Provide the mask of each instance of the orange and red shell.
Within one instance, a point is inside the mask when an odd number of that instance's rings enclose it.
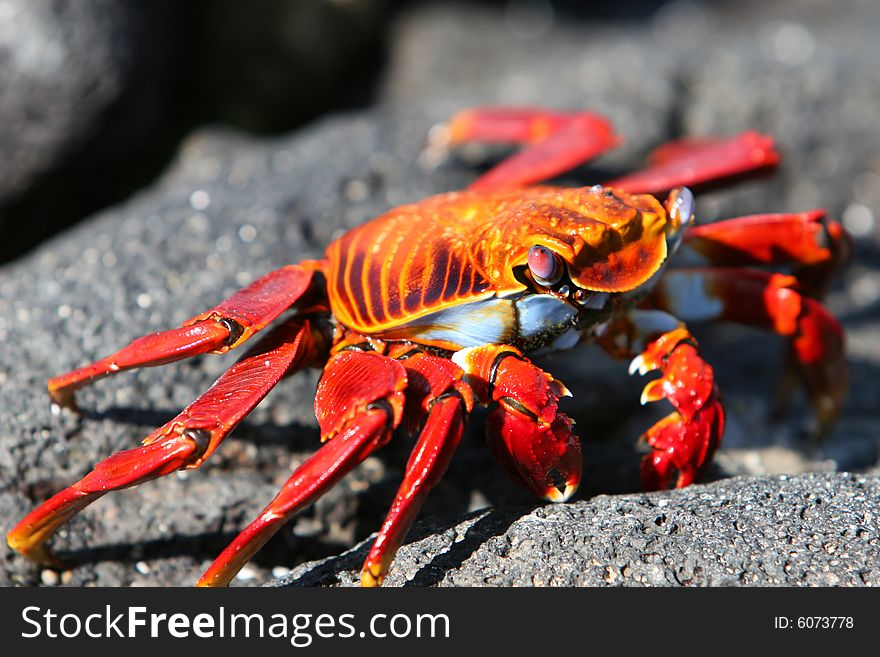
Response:
[[[495,296],[506,297],[527,288],[515,274],[516,268],[526,265],[529,247],[537,243],[549,247],[567,263],[570,280],[583,289],[604,292],[627,292],[646,282],[666,259],[666,210],[652,195],[634,195],[597,186],[585,188],[537,187],[490,192],[463,191],[434,196],[419,203],[399,207],[343,235],[327,248],[327,286],[332,311],[341,324],[362,334],[380,335],[431,313]]]

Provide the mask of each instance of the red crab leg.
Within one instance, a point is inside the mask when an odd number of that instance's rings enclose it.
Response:
[[[448,123],[443,138],[448,146],[452,146],[471,141],[526,144],[525,149],[500,163],[471,184],[469,189],[484,190],[522,186],[554,177],[595,157],[618,144],[619,138],[615,136],[610,122],[599,115],[587,112],[557,112],[536,108],[489,107],[467,110],[458,114]]]
[[[833,274],[848,261],[852,248],[851,239],[839,223],[827,220],[825,210],[816,209],[805,212],[797,213],[752,215],[690,227],[683,236],[686,248],[697,252],[713,265],[730,266],[755,265],[795,265],[798,282],[813,296],[820,297],[830,282]]]
[[[239,345],[268,324],[305,294],[310,285],[312,274],[318,263],[291,265],[267,274],[211,309],[185,322],[181,327],[140,337],[119,351],[105,358],[52,379],[47,383],[52,402],[65,407],[76,408],[74,391],[98,379],[132,368],[161,365],[208,352],[223,353]]]
[[[617,178],[602,184],[634,193],[662,193],[677,187],[685,186],[693,188],[759,173],[775,166],[780,158],[771,137],[750,130],[728,138],[685,139],[669,142],[660,146],[649,155],[649,167]]]
[[[54,563],[54,558],[44,544],[62,524],[89,504],[111,491],[136,485],[181,469],[198,467],[245,416],[255,407],[286,373],[312,363],[322,352],[324,339],[313,330],[312,323],[307,319],[295,319],[278,326],[259,344],[219,378],[202,396],[172,420],[148,436],[140,447],[116,453],[100,463],[82,479],[49,499],[18,523],[7,536],[9,546],[35,561]]]
[[[377,586],[381,584],[399,547],[433,486],[437,484],[448,466],[462,435],[467,414],[473,409],[471,389],[460,381],[463,373],[459,367],[447,359],[421,353],[403,361],[409,383],[406,408],[407,424],[414,428],[412,420],[428,416],[405,470],[405,474],[394,501],[362,568],[361,579],[362,586]]]
[[[407,381],[405,369],[395,360],[371,352],[343,351],[335,355],[327,365],[317,391],[315,406],[323,440],[327,441],[310,457],[297,468],[276,496],[265,508],[258,518],[240,533],[215,560],[197,582],[197,586],[225,586],[262,546],[298,511],[316,500],[366,457],[389,440],[394,429],[401,421],[403,410],[403,391]]]
[[[803,382],[823,432],[837,415],[847,387],[847,374],[843,330],[837,321],[819,301],[799,293],[797,278],[791,276],[741,268],[682,268],[667,271],[656,289],[655,300],[664,308],[687,320],[721,319],[759,327],[789,337],[789,352],[790,364]]]
[[[572,421],[558,410],[558,399],[570,395],[564,385],[523,357],[521,353],[512,347],[500,345],[487,345],[458,351],[452,359],[464,369],[477,398],[484,403],[495,400],[500,405],[488,418],[487,441],[499,461],[514,481],[542,498],[556,502],[566,501],[573,495],[581,481],[582,451],[580,441],[571,431]]]
[[[643,374],[658,369],[662,375],[645,386],[641,398],[642,404],[667,399],[675,410],[650,428],[642,437],[654,450],[643,458],[641,466],[642,487],[646,490],[665,489],[671,484],[677,470],[676,487],[687,486],[700,476],[710,462],[723,434],[724,415],[712,368],[700,356],[695,339],[683,325],[664,333],[650,342],[642,353],[633,360],[629,372]]]

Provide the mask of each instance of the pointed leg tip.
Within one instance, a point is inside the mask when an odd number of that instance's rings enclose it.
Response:
[[[59,570],[65,569],[67,565],[63,560],[58,557],[43,543],[31,543],[28,539],[31,537],[23,537],[11,532],[6,537],[8,546],[14,551],[36,564],[53,568]]]
[[[364,567],[361,573],[360,583],[362,588],[375,588],[381,586],[384,576],[383,570],[379,564],[372,564],[374,565]]]
[[[436,124],[430,128],[424,147],[418,156],[418,163],[424,169],[429,171],[437,168],[447,160],[451,149],[454,144],[452,128],[449,124]]]
[[[631,376],[637,373],[642,376],[655,369],[657,369],[657,365],[653,361],[649,361],[644,354],[640,354],[633,359],[630,364],[628,370],[628,374]]]
[[[50,399],[50,410],[53,416],[60,415],[63,409],[66,409],[77,414],[81,411],[77,403],[74,391],[66,388],[60,388],[54,389],[50,386],[48,390]]]
[[[553,486],[547,489],[542,496],[542,498],[551,503],[563,503],[568,501],[575,493],[579,487],[579,481],[567,482],[562,488],[555,486]]]
[[[197,588],[216,588],[219,586],[212,582],[210,578],[206,578],[205,576],[201,576],[197,581],[194,586]]]
[[[445,123],[439,123],[432,125],[428,132],[427,141],[428,147],[443,150],[448,149],[453,142],[454,135],[453,128],[453,121]]]
[[[227,587],[237,572],[237,570],[226,568],[215,568],[213,563],[201,576],[194,585],[197,588],[220,588]]]
[[[25,556],[29,556],[29,552],[36,549],[37,546],[32,545],[32,532],[23,527],[21,522],[6,535],[6,541],[9,548],[16,552]]]
[[[645,385],[640,396],[640,404],[643,406],[649,403],[660,401],[666,397],[666,392],[664,389],[664,385],[665,381],[662,377],[661,379],[656,379]]]
[[[844,395],[836,391],[832,393],[818,395],[813,403],[818,423],[823,434],[828,432],[839,415],[843,401]]]

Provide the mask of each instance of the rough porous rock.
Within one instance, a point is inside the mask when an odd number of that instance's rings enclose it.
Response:
[[[637,495],[599,496],[587,501],[561,505],[493,508],[457,518],[437,518],[418,523],[398,554],[385,586],[880,586],[880,531],[876,528],[880,504],[880,477],[833,473],[794,476],[741,477],[679,490]],[[300,566],[274,585],[358,585],[361,566],[371,545],[367,542],[339,556]]]
[[[610,115],[628,142],[623,149],[565,178],[587,184],[636,165],[652,144],[684,132],[754,128],[784,136],[785,165],[778,177],[699,197],[698,215],[709,219],[754,211],[801,210],[820,202],[852,229],[857,239],[856,260],[828,301],[848,329],[852,388],[838,425],[823,443],[805,441],[810,414],[801,398],[775,423],[769,419],[782,342],[753,331],[696,329],[707,359],[714,364],[728,411],[728,431],[710,478],[747,474],[743,479],[650,496],[637,495],[637,436],[668,411],[660,403],[642,409],[637,402],[644,381],[627,378],[624,367],[590,347],[540,361],[575,392],[565,405],[585,443],[585,477],[575,504],[535,509],[495,464],[481,440],[483,413],[477,413],[449,471],[423,509],[422,518],[388,583],[526,583],[528,554],[538,563],[558,561],[559,569],[532,583],[571,583],[576,571],[602,579],[604,564],[621,580],[701,584],[761,581],[832,583],[831,571],[845,584],[875,582],[877,569],[830,565],[876,562],[876,478],[833,474],[784,480],[759,475],[824,470],[870,471],[877,466],[880,441],[876,402],[880,395],[880,256],[873,179],[880,179],[880,139],[858,120],[880,102],[876,46],[866,37],[857,56],[838,48],[847,23],[810,2],[802,18],[776,16],[759,4],[742,4],[734,17],[694,3],[664,5],[664,11],[697,6],[704,22],[700,39],[687,43],[674,13],[627,22],[618,18],[570,19],[559,12],[540,35],[526,34],[499,8],[434,2],[405,12],[392,31],[388,73],[374,109],[334,115],[285,136],[261,139],[210,128],[189,135],[161,180],[0,271],[0,514],[7,529],[27,511],[117,449],[130,447],[189,402],[235,360],[232,354],[120,375],[80,392],[83,416],[50,413],[44,380],[116,349],[138,335],[174,326],[276,266],[319,255],[331,238],[392,206],[465,185],[497,152],[472,149],[439,163],[423,150],[428,127],[466,105],[506,102],[596,108]],[[72,564],[60,573],[47,572],[0,547],[0,584],[189,584],[318,443],[312,404],[316,372],[284,381],[201,469],[107,496],[66,525],[53,544]],[[255,583],[302,562],[339,554],[377,530],[398,484],[410,441],[400,438],[366,462],[315,506],[285,527],[234,583]],[[505,550],[509,528],[540,523],[554,526],[558,542],[516,544],[517,574],[486,555],[478,576],[458,570],[473,555]],[[809,517],[826,511],[857,530],[826,540]],[[349,555],[296,583],[348,581]],[[789,533],[781,535],[778,525],[734,524],[749,503],[759,518],[785,517]],[[727,537],[730,567],[695,571]],[[814,99],[845,98],[848,120],[830,123],[831,107]],[[789,535],[797,540],[791,573],[768,555],[784,553]],[[675,511],[675,521],[653,526],[664,498]],[[732,69],[721,79],[705,64],[714,56]],[[607,537],[607,558],[597,567],[588,559]],[[862,26],[877,25],[870,3],[862,6]],[[706,552],[684,554],[704,530]],[[577,568],[565,567],[566,551],[584,555]],[[767,555],[765,568],[748,561],[751,552]],[[786,92],[776,98],[762,88],[773,83]],[[567,523],[597,530],[566,534]],[[671,551],[647,550],[649,537]],[[833,71],[811,83],[813,69]],[[413,548],[423,551],[416,561],[405,561]],[[633,495],[591,499],[602,492]],[[810,490],[824,502],[807,503]],[[454,543],[458,525],[466,539]]]

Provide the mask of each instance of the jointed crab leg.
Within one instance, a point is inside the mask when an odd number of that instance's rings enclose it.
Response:
[[[423,418],[427,412],[427,419],[405,469],[405,474],[394,501],[362,568],[361,579],[362,586],[380,586],[398,549],[433,486],[439,481],[449,464],[463,432],[466,416],[472,409],[472,394],[469,386],[461,382],[462,370],[448,360],[422,352],[401,362],[407,370],[408,382],[406,416],[410,419]]]
[[[251,557],[298,511],[313,502],[370,454],[389,440],[394,429],[401,422],[403,411],[403,393],[407,380],[405,369],[395,360],[371,352],[341,351],[328,362],[318,388],[315,405],[324,445],[297,468],[276,496],[265,508],[258,518],[242,531],[216,559],[197,582],[197,586],[226,586]]]
[[[847,369],[844,354],[844,334],[840,324],[819,301],[800,293],[797,279],[791,276],[742,268],[681,268],[668,270],[656,289],[655,299],[661,306],[685,320],[699,321],[722,319],[762,328],[790,338],[790,364],[804,384],[823,431],[838,413],[847,387]]]
[[[610,122],[602,116],[587,112],[555,112],[543,109],[496,107],[466,110],[453,117],[446,127],[447,144],[452,146],[471,141],[514,143],[526,144],[525,149],[502,162],[472,183],[468,189],[483,190],[521,186],[548,179],[571,169],[595,157],[618,144],[619,138],[615,136]]]
[[[161,365],[205,353],[223,353],[239,345],[268,324],[305,294],[309,287],[315,263],[304,263],[299,265],[281,268],[262,277],[211,309],[185,322],[181,327],[141,337],[119,351],[105,358],[52,379],[47,383],[53,403],[72,408],[76,407],[74,391],[98,379],[132,368]]]
[[[849,258],[852,247],[850,238],[839,223],[827,220],[825,210],[816,209],[800,213],[766,214],[741,217],[690,227],[684,234],[684,248],[699,253],[709,264],[719,266],[769,265],[778,266],[794,266],[795,275],[804,291],[818,298],[825,292],[834,273],[844,265]]]
[[[696,340],[678,318],[660,310],[632,309],[604,326],[597,342],[615,358],[632,358],[630,373],[646,374],[656,370],[662,375],[646,384],[641,397],[642,404],[667,399],[674,411],[654,425],[641,437],[653,450],[642,459],[641,472],[642,487],[647,490],[664,489],[674,482],[676,487],[687,486],[699,477],[711,459],[723,435],[724,414],[712,367],[701,358]]]
[[[168,474],[185,466],[200,455],[205,443],[198,434],[177,433],[151,444],[117,453],[95,466],[93,470],[77,483],[59,492],[30,513],[7,534],[7,541],[9,546],[36,562],[51,565],[61,565],[45,544],[59,527],[78,512],[108,492],[140,483]]]
[[[44,544],[62,524],[89,504],[110,491],[136,485],[183,468],[197,468],[243,418],[253,409],[288,371],[308,365],[324,352],[323,337],[314,329],[311,321],[304,318],[289,321],[276,328],[248,354],[219,378],[209,390],[172,420],[146,438],[140,447],[116,453],[100,463],[81,480],[55,495],[20,521],[7,536],[9,546],[36,561],[51,563],[55,560]]]
[[[465,411],[462,398],[450,395],[437,400],[433,406],[424,427],[406,467],[405,474],[394,501],[363,566],[361,574],[361,586],[377,586],[381,584],[400,545],[422,506],[430,490],[439,480],[447,468],[462,435],[465,421]]]
[[[675,410],[648,430],[642,437],[654,450],[643,458],[641,468],[642,487],[647,491],[669,487],[676,472],[675,487],[687,486],[700,476],[712,457],[723,435],[724,415],[712,368],[700,356],[696,341],[683,325],[652,340],[643,352],[633,360],[630,372],[643,374],[655,370],[661,371],[661,377],[650,382],[644,388],[641,400],[642,404],[667,399]]]
[[[721,266],[737,266],[757,264],[813,264],[828,260],[832,256],[825,234],[826,211],[819,209],[798,213],[780,213],[745,216],[689,227],[684,236],[684,244],[703,255],[711,264]]]
[[[669,142],[660,146],[649,155],[649,166],[645,169],[602,183],[607,186],[621,189],[633,193],[659,193],[668,191],[676,187],[686,186],[695,189],[754,174],[775,166],[780,158],[771,137],[750,130],[728,138],[687,139]]]
[[[596,157],[620,142],[608,120],[601,116],[587,112],[555,112],[542,109],[509,107],[472,108],[458,114],[445,126],[440,138],[444,145],[453,146],[472,141],[526,144],[526,148],[497,165],[470,185],[470,189],[485,190],[522,186],[550,179]],[[754,174],[775,166],[780,158],[771,138],[758,132],[751,131],[725,138],[683,139],[662,144],[650,154],[648,168],[602,183],[607,186],[637,193],[662,193],[681,186],[698,188]]]
[[[385,409],[367,409],[354,425],[332,440],[326,443],[299,467],[288,480],[273,501],[261,512],[260,516],[249,525],[231,542],[202,575],[196,585],[202,587],[226,586],[253,556],[293,515],[315,501],[376,449],[384,444],[390,436],[388,431],[389,419]]]

